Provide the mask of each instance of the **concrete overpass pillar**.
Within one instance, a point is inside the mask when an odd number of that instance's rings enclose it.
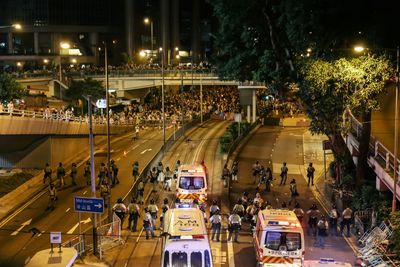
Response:
[[[253,112],[252,110],[253,115],[252,120],[253,124],[256,120],[256,109],[257,111],[256,106],[256,89],[253,89],[252,92],[252,104]]]
[[[247,107],[247,122],[251,123],[249,122],[251,122],[250,117],[251,119],[251,107],[249,104]]]
[[[14,51],[13,46],[13,34],[12,32],[8,32],[7,39],[7,53],[9,54],[13,54]]]
[[[39,54],[39,32],[34,32],[34,54],[37,55]]]

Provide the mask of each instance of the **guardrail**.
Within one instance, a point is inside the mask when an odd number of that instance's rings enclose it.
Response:
[[[379,164],[380,166],[384,168],[387,173],[394,179],[394,154],[387,148],[375,137],[371,135],[370,148],[370,153]],[[350,112],[346,112],[346,117],[348,121],[350,128],[350,132],[353,136],[357,138],[357,139],[361,137],[362,129],[362,124]],[[397,157],[397,177],[400,177],[400,159]]]

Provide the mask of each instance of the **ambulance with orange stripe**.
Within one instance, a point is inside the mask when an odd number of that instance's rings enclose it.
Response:
[[[258,267],[281,266],[301,267],[303,263],[305,248],[304,233],[301,225],[293,211],[277,209],[271,209],[269,210],[263,210],[258,213],[257,221],[255,230],[253,234],[253,242],[255,249]]]
[[[182,203],[192,203],[196,199],[200,205],[204,205],[207,199],[208,190],[207,183],[207,173],[202,165],[181,165],[178,170],[177,179],[177,183],[176,196],[180,201]]]

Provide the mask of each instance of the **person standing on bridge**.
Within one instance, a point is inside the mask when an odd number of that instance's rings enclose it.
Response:
[[[87,161],[84,168],[84,176],[86,180],[86,184],[89,185],[91,185],[91,174],[90,161]]]
[[[72,185],[75,185],[73,186],[77,185],[76,183],[77,171],[77,167],[76,163],[72,163],[70,176],[72,180]]]
[[[62,162],[59,162],[59,165],[57,169],[57,179],[59,179],[59,187],[63,187],[65,184],[64,178],[65,176],[65,170],[62,164]]]
[[[281,178],[280,185],[285,185],[286,183],[288,173],[288,169],[287,164],[286,162],[283,162],[283,164],[281,168],[281,172],[280,176]]]
[[[46,163],[46,165],[44,169],[44,173],[43,184],[45,184],[47,179],[49,179],[50,184],[52,182],[51,179],[52,170],[50,166],[49,167],[49,163]]]
[[[313,163],[309,163],[309,165],[307,169],[308,185],[309,187],[310,185],[310,181],[312,186],[314,185],[314,176],[315,168],[313,167]]]

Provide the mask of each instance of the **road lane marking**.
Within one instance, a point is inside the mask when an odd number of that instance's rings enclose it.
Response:
[[[71,209],[69,207],[68,210],[67,208],[65,212],[67,212]]]
[[[84,191],[83,194],[84,195],[88,192],[86,191]]]
[[[86,220],[82,220],[74,225],[67,233],[68,234],[73,234],[73,233],[78,227],[80,223],[86,224],[90,222],[91,222],[91,218],[89,216]]]
[[[148,151],[152,151],[152,149],[150,148],[148,149],[146,149],[139,153],[141,154],[142,154],[142,155]]]
[[[21,224],[21,226],[16,230],[12,233],[10,234],[13,236],[17,235],[24,227],[30,225],[32,221],[32,218],[28,220]]]
[[[137,148],[138,147],[140,146],[138,144],[134,146],[134,148],[133,146],[131,150],[133,150]]]
[[[231,241],[227,241],[228,254],[228,263],[229,267],[235,267],[234,258],[233,241],[233,240]],[[229,233],[228,229],[226,232],[227,236],[227,240],[228,240]],[[234,236],[231,237],[234,238]]]

